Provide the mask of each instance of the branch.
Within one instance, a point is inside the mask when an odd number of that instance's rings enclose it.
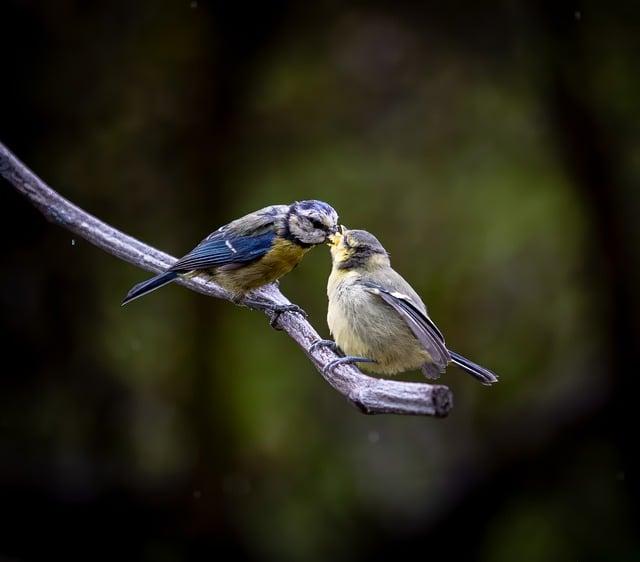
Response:
[[[286,312],[279,316],[278,324],[303,350],[328,383],[366,414],[389,413],[443,417],[449,413],[453,399],[451,391],[445,386],[387,380],[367,376],[351,365],[339,366],[329,375],[322,369],[338,356],[330,349],[320,348],[311,353],[309,347],[320,338],[314,328],[298,314]],[[31,202],[48,220],[69,230],[116,257],[149,271],[157,273],[165,270],[175,262],[175,258],[119,231],[79,208],[45,184],[0,142],[0,174]],[[229,294],[215,283],[202,277],[196,277],[191,279],[179,278],[178,283],[200,293],[221,299],[230,300]],[[275,285],[268,285],[255,292],[256,296],[277,304],[291,304]]]

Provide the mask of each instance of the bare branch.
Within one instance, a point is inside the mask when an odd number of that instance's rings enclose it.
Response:
[[[318,348],[312,354],[309,347],[320,337],[311,325],[297,313],[285,312],[278,319],[279,326],[301,347],[327,382],[366,414],[390,413],[444,417],[450,412],[453,399],[451,391],[445,386],[380,379],[365,375],[353,366],[346,365],[337,367],[332,374],[327,374],[322,370],[329,362],[337,358],[334,352],[326,348]],[[125,261],[152,272],[160,272],[171,266],[177,259],[117,230],[76,206],[49,187],[12,154],[4,145],[0,142],[0,174],[39,209],[48,220],[69,230],[109,253]],[[214,297],[229,300],[228,292],[202,276],[190,279],[179,278],[177,282],[197,292]],[[255,292],[255,296],[277,304],[291,304],[275,285],[269,285]]]

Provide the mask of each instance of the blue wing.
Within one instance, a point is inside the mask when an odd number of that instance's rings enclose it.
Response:
[[[200,269],[211,269],[233,264],[240,265],[248,263],[260,258],[266,254],[272,246],[275,236],[274,231],[252,236],[226,236],[225,230],[220,230],[206,239],[190,252],[173,265],[169,270],[179,273],[183,273]]]

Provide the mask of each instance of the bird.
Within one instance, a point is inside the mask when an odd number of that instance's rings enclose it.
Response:
[[[492,372],[447,348],[442,333],[429,316],[422,300],[406,280],[391,267],[389,255],[376,237],[365,230],[351,230],[341,227],[341,231],[330,237],[332,268],[327,285],[328,305],[327,321],[334,340],[318,340],[310,348],[329,347],[343,356],[328,363],[324,371],[328,373],[341,364],[361,364],[365,370],[376,374],[391,375],[419,368],[427,378],[434,379],[439,377],[452,362],[486,386],[497,382],[498,377]]]
[[[220,227],[205,238],[194,248],[164,272],[157,275],[132,287],[121,304],[125,305],[173,281],[180,276],[191,276],[201,273],[207,274],[218,284],[230,292],[232,301],[273,313],[271,324],[279,314],[286,311],[295,311],[304,315],[304,311],[296,305],[279,305],[247,296],[252,290],[275,281],[292,270],[312,247],[326,242],[328,238],[338,232],[338,214],[332,206],[320,200],[305,200],[286,205],[272,205],[248,214]]]

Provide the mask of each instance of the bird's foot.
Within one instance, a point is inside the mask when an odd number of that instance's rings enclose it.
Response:
[[[376,363],[375,360],[363,357],[353,356],[346,356],[334,360],[329,363],[324,367],[323,372],[327,375],[332,374],[336,367],[342,365],[360,363]]]
[[[274,305],[269,309],[271,317],[269,322],[271,327],[277,330],[283,329],[277,325],[281,314],[287,312],[291,312],[299,314],[305,319],[307,319],[308,315],[300,306],[293,304],[287,305]]]
[[[311,353],[315,352],[319,348],[329,348],[335,353],[339,355],[344,355],[335,341],[327,339],[319,339],[310,346],[309,351]]]
[[[277,324],[281,314],[288,312],[292,312],[300,314],[304,319],[308,318],[306,313],[300,306],[293,304],[276,304],[266,301],[254,299],[244,299],[243,304],[251,308],[263,311],[269,314],[270,318],[269,322],[271,327],[277,330],[282,330]]]

